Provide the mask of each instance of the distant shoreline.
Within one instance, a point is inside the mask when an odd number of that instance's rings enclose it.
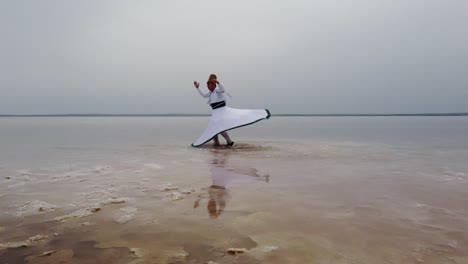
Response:
[[[45,114],[23,115],[17,115],[13,114],[11,115],[0,115],[0,117],[199,117],[210,116],[210,114]],[[407,117],[416,116],[468,116],[468,112],[466,113],[411,113],[389,114],[272,114],[272,116],[281,117],[392,117],[392,116],[396,117],[401,116],[399,117],[409,116]]]

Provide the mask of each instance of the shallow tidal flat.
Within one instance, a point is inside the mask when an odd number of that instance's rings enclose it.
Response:
[[[27,167],[1,165],[0,210],[0,263],[468,263],[467,164],[458,161],[465,153],[440,150],[435,152],[416,147],[403,148],[384,144],[365,144],[349,142],[301,141],[262,141],[256,140],[237,144],[231,149],[206,147],[195,149],[182,144],[164,145],[148,145],[91,154],[79,161],[67,159],[67,154],[55,165]],[[74,156],[78,150],[71,147],[64,152]]]

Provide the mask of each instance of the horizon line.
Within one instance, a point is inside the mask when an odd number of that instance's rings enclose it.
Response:
[[[74,114],[0,114],[0,117],[152,117],[190,117],[205,116],[209,116],[212,114],[202,114],[198,113],[194,114],[184,113],[176,113],[154,114],[112,114],[94,113],[90,114],[76,113]],[[468,116],[468,112],[457,112],[439,113],[430,112],[426,113],[387,113],[375,114],[369,113],[365,114],[361,113],[343,114],[344,113],[326,114],[306,114],[290,113],[272,114],[272,116],[294,116],[329,117],[350,116],[348,117],[357,116]]]

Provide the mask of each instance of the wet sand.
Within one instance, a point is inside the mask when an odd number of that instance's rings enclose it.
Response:
[[[210,145],[198,149],[183,145],[147,145],[129,149],[112,151],[75,162],[66,159],[55,166],[22,168],[1,166],[0,209],[0,263],[468,263],[468,184],[468,165],[460,161],[466,153],[442,150],[435,152],[416,147],[403,148],[382,144],[360,144],[348,142],[253,140],[237,144],[232,148],[214,148]]]

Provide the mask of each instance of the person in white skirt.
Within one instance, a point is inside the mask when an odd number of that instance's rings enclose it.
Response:
[[[230,138],[226,131],[240,127],[252,124],[264,119],[268,119],[271,115],[268,109],[257,110],[241,109],[235,109],[226,106],[226,101],[228,98],[226,91],[223,85],[217,80],[217,76],[215,74],[211,74],[207,82],[208,92],[203,92],[199,87],[199,83],[194,80],[194,86],[202,97],[209,98],[208,103],[212,108],[212,114],[207,128],[199,138],[191,145],[194,147],[198,147],[213,139],[215,146],[220,146],[218,135],[221,134],[225,139],[228,146],[233,146],[234,142]]]

